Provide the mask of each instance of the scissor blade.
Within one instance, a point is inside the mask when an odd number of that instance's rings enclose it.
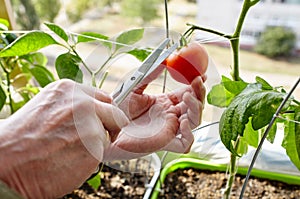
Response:
[[[178,45],[178,43],[173,44],[170,48],[169,48],[164,51],[161,55],[155,62],[152,66],[148,71],[145,76],[147,76],[151,74],[159,65],[177,49]]]
[[[144,74],[146,74],[153,64],[158,58],[162,52],[166,47],[170,41],[169,37],[168,39],[167,37],[154,51],[150,54],[138,69],[138,71]]]

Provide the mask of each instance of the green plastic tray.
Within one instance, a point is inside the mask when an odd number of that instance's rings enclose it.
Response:
[[[170,162],[165,166],[161,172],[160,178],[157,182],[153,192],[151,196],[151,199],[157,199],[158,195],[159,195],[159,191],[161,188],[161,183],[163,183],[167,175],[172,172],[177,170],[178,169],[191,168],[207,170],[214,171],[220,171],[225,172],[227,169],[227,164],[218,164],[212,163],[208,161],[192,158],[179,158],[181,159],[174,160]],[[260,178],[279,181],[284,183],[296,185],[300,185],[300,176],[298,176],[287,174],[278,173],[267,171],[260,170],[256,169],[252,169],[251,176],[256,176],[254,177]],[[237,173],[241,175],[246,175],[248,170],[248,168],[243,167],[239,167]]]

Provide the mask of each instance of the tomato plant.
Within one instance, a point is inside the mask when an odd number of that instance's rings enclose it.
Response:
[[[169,56],[166,61],[166,67],[172,78],[179,82],[186,84],[190,84],[194,79],[196,77],[201,75],[203,79],[207,78],[204,76],[208,66],[208,54],[206,50],[202,45],[195,41],[188,44]]]

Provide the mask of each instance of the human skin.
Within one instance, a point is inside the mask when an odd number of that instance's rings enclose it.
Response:
[[[195,79],[191,85],[181,90],[169,94],[153,95],[147,95],[143,93],[146,83],[133,91],[119,108],[113,104],[111,97],[102,91],[67,80],[60,80],[51,84],[46,87],[23,107],[10,117],[0,123],[0,180],[26,198],[55,198],[60,197],[80,186],[96,169],[100,162],[118,159],[129,159],[142,156],[160,150],[165,150],[182,153],[188,152],[193,141],[192,129],[200,124],[205,92],[201,77]],[[146,127],[147,131],[137,131],[142,127]]]

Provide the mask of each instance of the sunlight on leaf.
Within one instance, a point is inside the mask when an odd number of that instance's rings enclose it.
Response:
[[[57,35],[65,41],[67,42],[68,40],[68,36],[64,30],[62,28],[55,24],[51,23],[45,23],[45,25]]]
[[[97,41],[102,43],[102,45],[108,47],[110,50],[112,46],[112,44],[109,40],[108,42],[109,37],[98,33],[92,32],[84,32],[79,35],[77,39],[77,43],[88,42]],[[97,40],[98,39],[100,40]]]
[[[144,29],[140,28],[142,29],[134,29],[127,31],[123,32],[116,38],[116,42],[120,44],[117,44],[116,47],[116,51],[121,48],[124,47],[122,44],[126,45],[124,46],[131,45],[137,42],[142,39],[144,33]]]
[[[17,56],[25,55],[29,53],[34,52],[52,44],[57,44],[57,42],[48,34],[44,32],[40,31],[33,31],[19,37],[16,40],[1,51],[0,52],[0,57]]]

